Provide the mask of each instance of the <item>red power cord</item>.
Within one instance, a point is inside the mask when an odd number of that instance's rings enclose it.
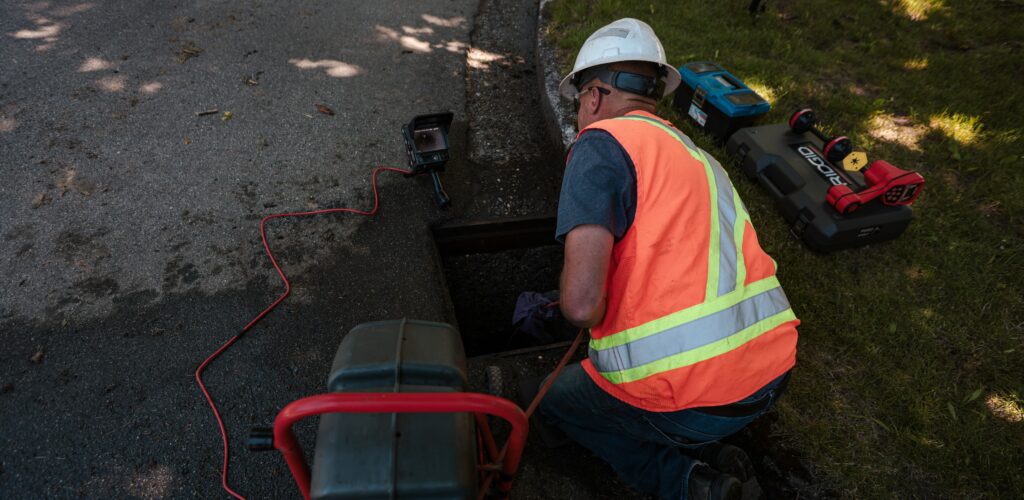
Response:
[[[210,363],[218,357],[289,295],[291,288],[290,283],[273,255],[266,238],[265,225],[270,220],[279,218],[309,216],[343,212],[352,213],[358,215],[371,216],[377,214],[379,207],[379,197],[377,183],[378,174],[384,170],[407,174],[412,174],[409,170],[391,167],[377,167],[372,172],[371,181],[374,197],[373,208],[367,212],[351,208],[334,208],[312,211],[274,214],[264,217],[260,223],[260,229],[263,245],[270,260],[285,285],[285,292],[247,324],[247,325],[201,363],[195,373],[195,378],[211,409],[220,429],[223,446],[223,464],[221,478],[221,484],[225,491],[235,498],[245,500],[245,498],[230,488],[227,482],[227,478],[229,459],[228,439],[223,421],[214,401],[202,380],[202,372]]]

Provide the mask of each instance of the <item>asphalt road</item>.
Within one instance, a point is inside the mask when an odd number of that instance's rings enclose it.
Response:
[[[0,497],[219,497],[220,442],[213,419],[191,376],[198,363],[271,301],[282,289],[260,246],[256,223],[269,213],[336,206],[370,207],[369,172],[376,165],[404,166],[400,127],[417,114],[451,109],[458,119],[452,147],[465,149],[467,60],[476,0],[272,2],[247,1],[97,2],[5,2],[0,5],[0,169],[0,261],[5,277],[0,293]],[[434,208],[428,181],[386,173],[381,176],[382,211],[374,221],[342,216],[272,223],[270,238],[296,288],[291,298],[208,370],[206,380],[220,403],[232,440],[232,485],[255,498],[287,498],[298,493],[279,455],[244,452],[242,439],[251,425],[266,425],[284,403],[322,389],[334,350],[343,333],[360,322],[400,317],[451,320],[427,226],[447,219],[478,216],[459,209],[459,194],[481,192],[469,180],[450,175],[457,208],[446,215]],[[463,156],[449,166],[455,172],[472,160]],[[334,116],[317,111],[316,103],[331,108]]]

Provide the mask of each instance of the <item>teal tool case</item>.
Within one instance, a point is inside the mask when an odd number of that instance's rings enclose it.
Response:
[[[720,66],[712,62],[701,61],[685,64],[679,68],[682,78],[682,83],[676,93],[673,105],[676,109],[687,114],[691,120],[722,144],[737,130],[755,125],[770,109],[770,104],[740,80]]]

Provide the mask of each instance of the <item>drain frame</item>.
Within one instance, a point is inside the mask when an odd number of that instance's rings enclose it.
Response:
[[[456,224],[447,224],[430,228],[441,258],[452,255],[462,255],[474,253],[490,253],[516,249],[537,247],[558,244],[554,239],[556,217],[527,217],[496,220],[482,220]]]

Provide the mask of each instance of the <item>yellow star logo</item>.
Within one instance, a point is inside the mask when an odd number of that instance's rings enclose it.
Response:
[[[843,168],[848,171],[861,171],[867,164],[867,157],[865,151],[855,150],[846,156],[843,160]]]

